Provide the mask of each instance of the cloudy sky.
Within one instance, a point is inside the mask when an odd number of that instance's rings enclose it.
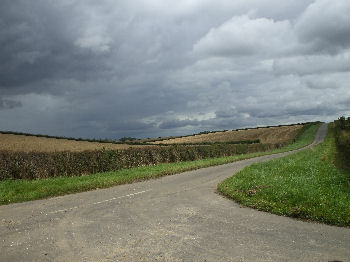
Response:
[[[342,115],[350,116],[350,0],[216,0],[134,0],[130,1],[122,0],[0,0],[0,130],[7,130],[80,137],[117,138],[125,136],[143,137],[188,134],[206,130],[232,129],[250,126],[292,123],[315,120],[330,121]]]

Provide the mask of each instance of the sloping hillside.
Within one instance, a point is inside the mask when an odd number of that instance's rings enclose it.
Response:
[[[251,140],[255,140],[259,139],[261,143],[272,143],[287,142],[293,140],[303,126],[302,124],[296,124],[298,125],[285,126],[267,127],[243,130],[238,130],[218,132],[205,134],[201,134],[171,139],[158,141],[153,142],[153,144],[175,144],[192,143],[215,142],[225,142],[236,141]]]
[[[295,125],[283,126],[267,127],[247,129],[228,131],[220,131],[211,133],[207,133],[181,137],[174,137],[154,139],[150,139],[131,141],[125,144],[120,142],[112,143],[114,141],[106,142],[100,142],[92,140],[89,141],[50,137],[41,136],[39,135],[8,133],[0,133],[0,150],[5,150],[19,152],[55,152],[64,151],[79,152],[87,150],[98,150],[103,148],[112,150],[121,149],[126,149],[132,147],[142,147],[155,145],[186,144],[193,144],[244,141],[259,141],[264,144],[287,143],[292,141],[300,131],[304,124],[297,124]]]

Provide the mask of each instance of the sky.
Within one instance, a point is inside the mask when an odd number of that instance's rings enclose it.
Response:
[[[215,130],[316,121],[332,121],[342,115],[350,116],[350,0],[216,0],[134,0],[130,1],[120,0],[0,0],[0,130],[6,130],[74,137],[99,138],[117,138],[128,136],[140,138],[190,134],[208,130]]]

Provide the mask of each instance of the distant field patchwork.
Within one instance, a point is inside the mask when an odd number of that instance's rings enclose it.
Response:
[[[138,144],[132,144],[133,142],[126,144],[116,143],[103,143],[96,141],[79,141],[70,139],[43,137],[33,135],[11,134],[0,133],[0,150],[16,152],[60,152],[65,151],[76,152],[80,152],[88,150],[99,150],[103,149],[112,150],[120,150],[132,148],[149,147],[154,147],[163,144],[167,145],[176,144],[188,144],[199,145],[202,143],[223,143],[239,141],[253,141],[258,140],[262,144],[285,144],[293,142],[293,140],[301,130],[304,124],[297,124],[295,125],[286,126],[266,127],[228,131],[220,131],[211,133],[199,134],[181,137],[169,138],[160,138],[155,141],[149,142],[146,140],[138,140]]]
[[[42,135],[20,134],[0,134],[0,180],[13,179],[37,179],[61,176],[78,176],[118,170],[125,168],[139,167],[167,163],[189,161],[269,151],[289,145],[304,131],[315,124],[306,125],[298,125],[258,128],[254,129],[207,133],[199,135],[200,140],[196,140],[197,136],[182,137],[180,144],[184,138],[192,144],[182,144],[172,145],[171,140],[169,145],[131,144],[116,144],[112,141],[84,141],[55,137],[42,137]],[[235,139],[243,141],[258,139],[259,143],[231,143]],[[209,141],[209,144],[204,144],[203,141]]]
[[[192,143],[215,142],[228,142],[233,141],[254,140],[259,139],[261,143],[265,144],[282,143],[288,142],[293,140],[303,126],[301,123],[296,125],[257,128],[253,129],[241,130],[226,131],[204,134],[199,134],[197,135],[158,141],[153,142],[153,144],[173,144]]]

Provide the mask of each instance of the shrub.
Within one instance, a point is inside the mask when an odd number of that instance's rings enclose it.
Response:
[[[131,148],[124,150],[105,150],[74,152],[18,152],[0,151],[0,180],[9,179],[37,179],[61,176],[81,176],[85,174],[91,174],[109,171],[113,171],[127,168],[164,163],[176,162],[235,155],[269,150],[281,147],[286,144],[265,144],[255,143],[253,144],[228,144],[198,145],[194,146],[188,145],[156,147]]]
[[[349,116],[346,120],[345,117],[340,117],[338,120],[334,121],[334,126],[335,138],[337,149],[337,162],[338,164],[341,168],[350,169],[350,118]]]

